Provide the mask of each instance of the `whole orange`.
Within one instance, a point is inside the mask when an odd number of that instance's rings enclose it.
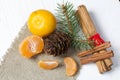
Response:
[[[42,37],[44,37],[48,35],[54,31],[56,27],[56,19],[54,15],[50,12],[46,10],[44,10],[40,9],[42,10],[37,10],[31,13],[31,15],[30,15],[27,23],[28,27],[28,29],[29,29],[31,33],[38,35]]]

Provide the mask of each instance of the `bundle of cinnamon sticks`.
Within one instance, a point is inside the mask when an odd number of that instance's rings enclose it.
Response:
[[[111,50],[107,51],[107,47],[108,49],[111,45],[110,46],[110,42],[105,42],[100,36],[97,32],[97,31],[93,22],[85,6],[83,5],[82,5],[78,7],[78,11],[77,12],[79,16],[80,20],[80,24],[84,34],[85,34],[86,38],[94,41],[95,47],[90,50],[84,51],[79,53],[78,55],[80,58],[81,65],[82,64],[86,64],[91,62],[95,62],[97,66],[100,73],[103,73],[107,71],[111,70],[111,67],[113,63],[111,59],[110,58],[114,56],[113,53],[113,51]]]

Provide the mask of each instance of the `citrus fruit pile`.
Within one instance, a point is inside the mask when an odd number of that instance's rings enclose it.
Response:
[[[56,28],[56,20],[53,14],[50,12],[46,10],[37,10],[33,12],[32,12],[28,19],[27,23],[29,31],[33,34],[27,37],[21,42],[19,46],[19,50],[22,56],[29,59],[30,58],[36,55],[41,53],[42,52],[44,48],[44,43],[45,45],[43,38],[44,37],[49,36]],[[73,61],[75,60],[69,57],[66,57],[64,60],[64,62],[66,66],[66,72],[67,76],[72,76],[76,73],[77,69],[77,65],[75,61]],[[38,62],[38,66],[42,68],[47,70],[51,70],[57,67],[58,67],[59,63],[57,60],[41,60]]]
[[[50,12],[46,10],[37,10],[33,12],[32,12],[28,19],[27,23],[29,31],[34,35],[29,36],[22,41],[19,47],[19,52],[20,50],[21,55],[27,58],[30,58],[35,55],[41,53],[44,47],[44,42],[43,37],[47,36],[53,32],[55,30],[56,26],[56,20],[53,14]]]

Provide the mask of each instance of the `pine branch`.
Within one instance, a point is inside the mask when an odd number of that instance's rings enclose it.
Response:
[[[77,15],[75,10],[74,9],[73,4],[72,4],[68,2],[65,2],[67,3],[60,5],[59,3],[56,10],[57,11],[56,16],[59,22],[58,23],[58,30],[59,30],[67,34],[71,37],[71,46],[74,48],[78,50],[78,49],[81,50],[86,50],[91,48],[91,45],[90,47],[89,42],[85,37],[80,27],[79,23],[79,19]]]
[[[68,15],[66,10],[67,10],[65,6],[63,4],[62,7],[64,16],[65,15],[67,23],[68,23],[68,27],[71,33],[73,33],[73,30],[69,20],[69,17],[66,15]]]

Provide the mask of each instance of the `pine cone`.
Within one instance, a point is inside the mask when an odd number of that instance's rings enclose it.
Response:
[[[62,54],[66,54],[65,53],[68,49],[70,45],[70,37],[66,34],[59,31],[56,31],[50,35],[47,37],[46,37],[44,41],[45,41],[44,52],[51,55],[58,56]]]

